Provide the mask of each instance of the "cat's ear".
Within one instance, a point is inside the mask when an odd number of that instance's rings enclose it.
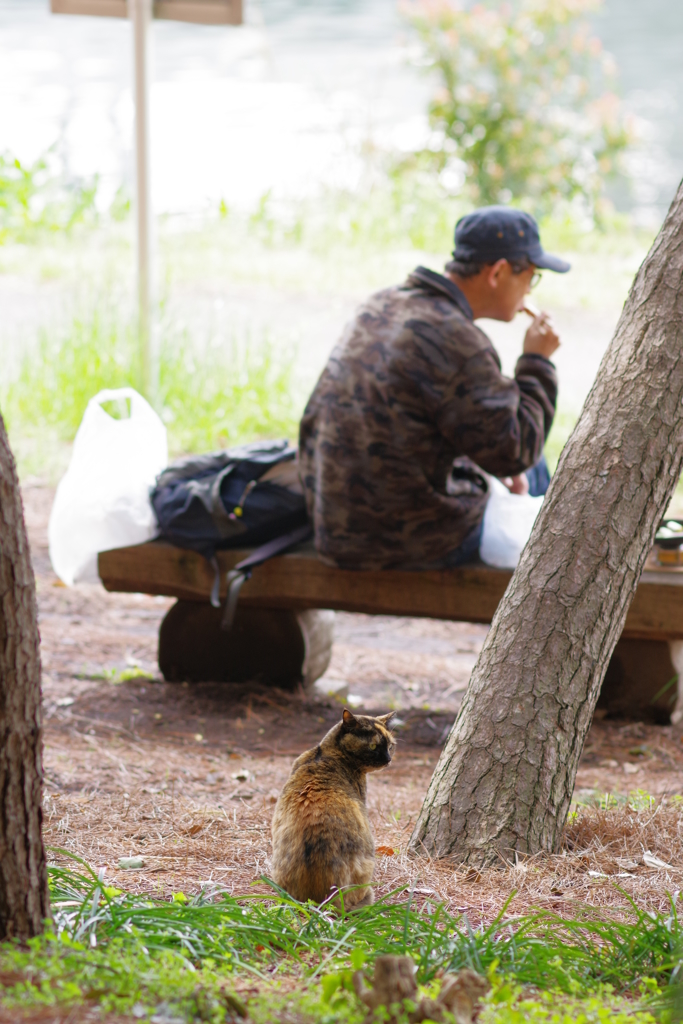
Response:
[[[382,716],[378,716],[375,720],[385,727],[388,727],[395,716],[397,711],[392,711],[387,714]]]
[[[342,717],[342,721],[344,726],[350,729],[357,725],[357,720],[350,710],[344,708]]]

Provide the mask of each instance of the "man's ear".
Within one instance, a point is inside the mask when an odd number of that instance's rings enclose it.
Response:
[[[357,720],[350,710],[344,707],[342,718],[343,725],[347,728],[350,729],[357,725]]]
[[[388,727],[390,723],[395,716],[397,711],[392,711],[387,714],[382,716],[378,716],[375,720],[385,727]]]
[[[499,285],[504,272],[504,268],[508,266],[508,261],[504,258],[498,260],[488,268],[487,282],[491,288],[497,289]]]

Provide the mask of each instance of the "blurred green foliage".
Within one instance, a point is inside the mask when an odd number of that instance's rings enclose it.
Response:
[[[437,168],[441,185],[477,205],[516,202],[543,214],[563,202],[579,201],[584,213],[600,218],[604,180],[619,170],[620,158],[630,141],[631,129],[612,86],[616,71],[612,58],[603,52],[600,40],[591,33],[586,17],[599,9],[603,0],[512,0],[506,3],[485,2],[470,6],[455,0],[415,0],[406,7],[407,16],[420,37],[423,64],[439,81],[429,112],[434,135],[429,147],[413,159]]]
[[[63,171],[53,148],[31,163],[25,163],[10,154],[0,154],[0,244],[7,241],[30,241],[39,232],[64,232],[83,222],[96,220],[95,200],[98,184],[96,177],[91,181],[69,180]]]
[[[445,261],[453,246],[453,232],[456,221],[472,209],[472,204],[463,193],[451,196],[426,167],[405,160],[397,164],[383,157],[380,171],[354,192],[333,188],[315,197],[278,202],[268,192],[261,196],[255,209],[249,215],[219,206],[217,217],[206,219],[201,230],[207,240],[225,228],[223,245],[227,250],[238,244],[241,252],[292,250],[313,254],[324,259],[331,276],[342,261],[349,260],[358,268],[359,260],[374,254],[387,255],[403,251],[413,261],[422,253]],[[604,258],[637,250],[643,256],[652,240],[652,229],[637,227],[629,218],[606,207],[601,214],[601,230],[597,231],[589,221],[566,207],[537,212],[545,248],[595,254]],[[182,234],[183,243],[191,236],[189,231]],[[606,285],[611,285],[611,275],[605,277]]]
[[[468,210],[462,201],[446,195],[434,185],[433,177],[407,167],[391,167],[388,162],[381,175],[355,192],[331,188],[319,196],[282,203],[275,202],[268,192],[262,196],[246,224],[250,238],[271,249],[287,246],[310,250],[330,258],[341,247],[364,253],[385,251],[394,248],[433,252],[446,251],[450,248],[454,222]],[[221,217],[230,218],[232,229],[242,230],[240,215],[226,213]]]
[[[293,381],[294,353],[282,348],[276,353],[267,336],[238,342],[234,337],[216,338],[201,347],[186,333],[164,328],[159,363],[159,388],[155,403],[168,429],[170,451],[176,453],[216,449],[258,437],[288,436],[296,439],[302,402]],[[26,354],[16,377],[0,388],[0,405],[11,435],[53,432],[63,441],[73,440],[89,400],[101,389],[128,386],[140,388],[140,367],[136,334],[131,321],[118,314],[110,304],[101,304],[85,315],[76,316],[63,332],[42,332],[37,349]]]

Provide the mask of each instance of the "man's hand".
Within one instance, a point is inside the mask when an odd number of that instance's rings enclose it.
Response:
[[[560,347],[560,339],[556,333],[549,314],[541,312],[532,322],[526,333],[523,346],[523,354],[537,354],[549,359],[552,354]]]
[[[529,491],[529,482],[526,474],[521,474],[517,476],[501,478],[501,482],[505,485],[512,494],[521,495],[526,495]]]

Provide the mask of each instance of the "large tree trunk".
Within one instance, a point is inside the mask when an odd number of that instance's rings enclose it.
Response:
[[[480,865],[509,860],[515,854],[557,850],[569,806],[579,760],[609,659],[619,637],[657,527],[680,476],[683,453],[683,189],[681,185],[659,235],[637,275],[611,343],[577,425],[564,450],[531,537],[498,610],[474,670],[463,705],[436,768],[410,843],[414,850]]]
[[[16,468],[8,443],[3,420],[0,415],[0,938],[12,937],[27,938],[40,933],[49,911],[46,862],[41,832],[42,816],[42,734],[40,712],[40,663],[34,573],[31,565]]]

